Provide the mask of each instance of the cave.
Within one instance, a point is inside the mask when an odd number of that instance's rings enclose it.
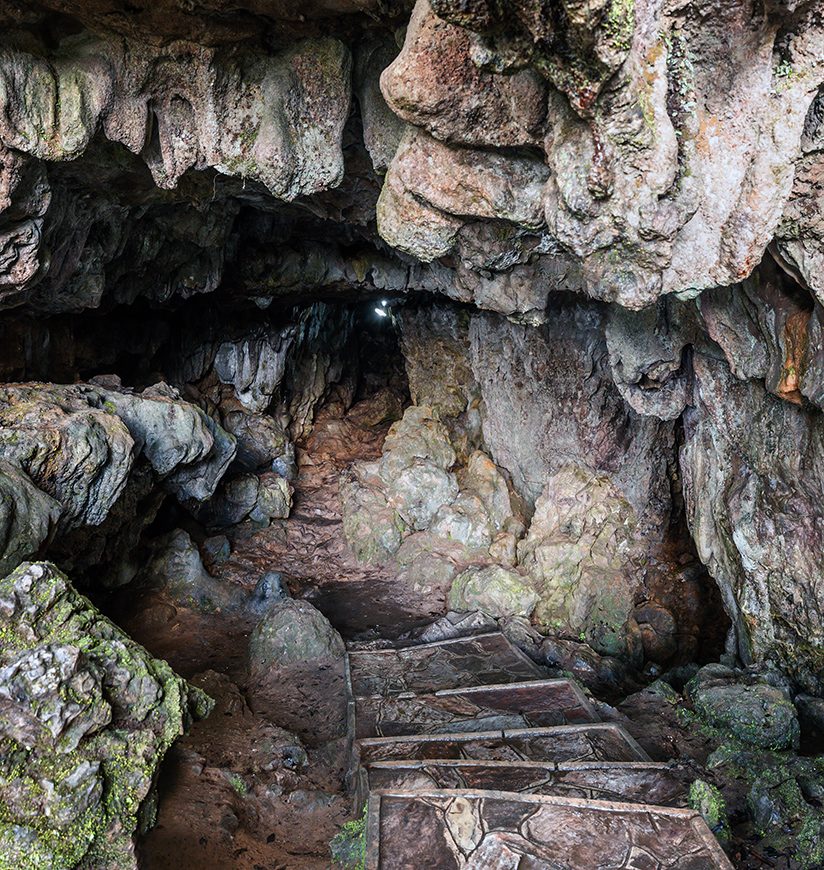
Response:
[[[328,870],[503,868],[824,868],[824,18],[821,0],[782,5],[549,0],[157,0],[0,0],[0,870]]]

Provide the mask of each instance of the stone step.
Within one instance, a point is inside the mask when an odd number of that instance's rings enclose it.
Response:
[[[598,722],[600,718],[578,685],[567,679],[547,679],[498,685],[450,689],[424,694],[402,693],[388,696],[376,695],[354,699],[355,738],[429,733],[501,730],[509,728],[541,727]]]
[[[404,692],[421,693],[434,692],[439,690],[535,680],[546,676],[542,669],[517,648],[499,631],[468,637],[462,637],[429,643],[370,650],[352,649],[348,653],[351,678],[351,692],[353,697],[399,694]]]
[[[700,815],[689,809],[489,791],[433,790],[409,792],[397,791],[374,792],[368,799],[366,870],[398,870],[405,867],[420,870],[514,870],[528,866],[537,870],[642,870],[657,868],[672,870],[732,870],[732,866]]]
[[[690,784],[698,774],[691,765],[674,762],[561,762],[433,759],[373,762],[361,767],[355,785],[355,813],[359,814],[370,791],[406,791],[444,789],[490,790],[594,800],[603,800],[677,807],[685,807]]]
[[[353,769],[373,762],[398,760],[465,759],[511,761],[533,760],[551,762],[588,761],[650,761],[648,757],[635,740],[620,727],[612,723],[598,723],[588,725],[560,726],[544,728],[512,729],[473,733],[456,733],[369,738],[353,741]]]

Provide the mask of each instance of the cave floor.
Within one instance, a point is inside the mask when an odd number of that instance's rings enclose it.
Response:
[[[297,685],[284,704],[263,711],[251,708],[247,647],[260,613],[252,607],[203,612],[170,599],[164,590],[146,590],[116,601],[114,617],[138,642],[216,699],[216,710],[171,749],[160,772],[157,823],[139,842],[140,870],[177,870],[181,865],[209,870],[327,870],[330,866],[329,843],[352,814],[353,800],[346,788],[349,748],[346,736],[318,739],[314,723],[331,721],[347,703],[342,674],[319,673]],[[266,572],[280,571],[292,597],[308,599],[325,614],[353,649],[376,650],[446,611],[446,588],[425,601],[413,591],[400,596],[397,579],[390,571],[358,563],[343,540],[337,483],[341,471],[354,461],[378,458],[389,423],[374,420],[374,402],[357,405],[347,413],[333,401],[320,410],[312,433],[300,449],[291,518],[258,530],[245,523],[227,530],[232,554],[223,562],[208,566],[213,577],[251,593]],[[643,691],[618,708],[596,703],[597,718],[617,724],[647,760],[706,761],[707,741],[680,726],[661,699]],[[747,852],[739,867],[794,866],[790,864],[762,864],[757,853]],[[387,814],[418,810],[386,805]]]
[[[217,700],[216,710],[171,749],[161,771],[157,825],[140,842],[141,870],[178,870],[183,855],[188,865],[211,870],[222,868],[313,870],[330,867],[329,842],[351,814],[351,799],[344,794],[345,740],[316,743],[309,732],[302,735],[309,762],[302,770],[289,768],[289,742],[280,725],[294,729],[305,711],[309,716],[325,703],[329,687],[318,681],[315,693],[305,688],[290,701],[291,715],[267,717],[251,711],[246,696],[249,678],[246,654],[250,634],[260,614],[244,609],[207,613],[174,602],[161,590],[144,590],[137,598],[116,601],[113,615],[135,639]],[[446,588],[438,601],[398,600],[394,577],[385,570],[359,564],[344,543],[336,482],[342,469],[354,461],[377,458],[390,423],[374,422],[371,403],[356,404],[346,415],[334,401],[321,409],[312,433],[299,452],[294,504],[290,518],[260,530],[245,524],[226,530],[233,550],[227,561],[209,568],[214,577],[251,592],[265,572],[280,571],[293,596],[309,598],[346,638],[396,635],[421,623],[421,613],[439,614],[445,609]],[[288,761],[271,766],[271,755]]]

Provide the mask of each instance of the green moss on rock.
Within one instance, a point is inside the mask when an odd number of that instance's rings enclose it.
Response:
[[[689,806],[701,814],[710,829],[722,843],[728,842],[730,835],[730,828],[726,808],[726,804],[722,794],[718,788],[703,780],[697,779],[691,784],[689,794]]]
[[[61,573],[50,563],[26,563],[0,582],[0,674],[13,674],[16,691],[0,711],[0,870],[56,870],[72,868],[103,870],[135,867],[133,836],[154,823],[154,788],[158,766],[173,741],[184,733],[194,718],[209,714],[212,701],[177,676],[166,662],[154,658],[99,613],[87,599],[75,591]],[[46,672],[31,680],[26,669],[34,662]]]

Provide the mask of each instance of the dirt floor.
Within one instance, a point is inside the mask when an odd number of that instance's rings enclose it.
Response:
[[[144,590],[114,603],[113,615],[135,639],[217,700],[215,711],[172,748],[160,772],[157,824],[139,843],[141,870],[178,870],[182,866],[211,870],[231,867],[240,870],[329,870],[329,842],[354,810],[343,786],[347,753],[343,715],[339,738],[317,744],[309,729],[300,736],[300,724],[329,702],[328,692],[343,692],[341,680],[332,689],[323,679],[301,680],[284,704],[256,714],[249,706],[247,654],[249,635],[260,616],[254,609],[204,613],[182,606],[158,590]],[[397,606],[393,575],[358,563],[344,544],[337,488],[339,474],[350,462],[378,457],[389,423],[374,423],[374,402],[357,405],[347,414],[332,401],[320,413],[312,434],[299,452],[293,511],[289,519],[258,531],[245,524],[228,531],[233,551],[228,560],[210,569],[214,577],[251,591],[266,572],[280,571],[293,596],[309,598],[346,637],[404,631],[420,620],[422,601]],[[435,613],[443,610],[443,600],[429,603]]]

